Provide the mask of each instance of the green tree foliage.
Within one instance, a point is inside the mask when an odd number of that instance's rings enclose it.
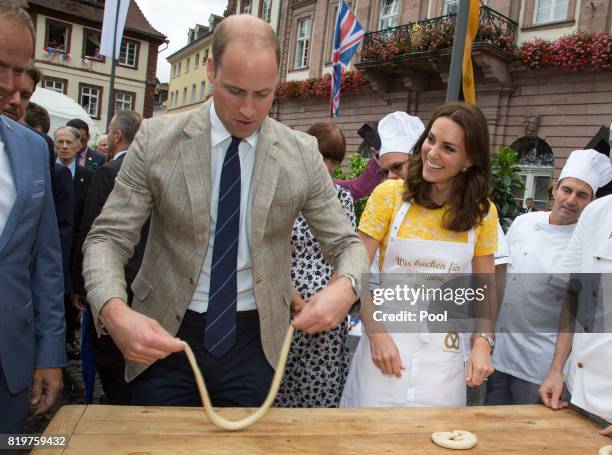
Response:
[[[346,173],[339,165],[332,174],[333,178],[345,180],[356,178],[364,172],[367,162],[367,160],[359,154],[354,154],[349,156],[348,161],[348,169]],[[359,200],[354,201],[355,212],[358,223],[368,198],[366,197]]]
[[[512,220],[516,215],[517,210],[514,198],[514,194],[515,190],[524,188],[524,184],[519,173],[520,169],[517,158],[516,151],[506,146],[501,146],[498,153],[494,154],[491,161],[492,177],[492,194],[491,198],[497,207],[502,228],[506,231],[509,226],[508,220]]]

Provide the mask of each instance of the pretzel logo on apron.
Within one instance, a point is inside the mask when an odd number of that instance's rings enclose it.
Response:
[[[452,332],[451,330],[446,336],[444,340],[444,345],[446,349],[450,350],[454,350],[458,351],[460,346],[459,335],[457,332]]]

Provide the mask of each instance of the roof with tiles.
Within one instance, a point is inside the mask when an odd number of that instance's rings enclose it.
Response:
[[[21,0],[20,3],[27,7],[33,7],[60,12],[65,15],[75,16],[82,19],[88,20],[102,24],[104,13],[104,0]],[[167,37],[154,28],[149,22],[135,0],[131,0],[126,22],[126,30],[141,34],[148,35],[156,41],[163,42]]]

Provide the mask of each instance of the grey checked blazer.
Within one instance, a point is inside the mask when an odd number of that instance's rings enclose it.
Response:
[[[209,234],[211,153],[209,116],[211,101],[196,110],[145,120],[127,154],[112,193],[84,243],[84,275],[86,289],[98,331],[103,332],[98,316],[104,303],[114,297],[127,298],[123,269],[138,242],[142,224],[151,216],[150,232],[141,268],[132,286],[134,295],[133,309],[157,320],[166,330],[175,335],[193,295],[207,250]],[[254,292],[260,320],[262,345],[269,363],[275,368],[288,324],[292,287],[290,276],[290,236],[295,217],[302,212],[320,243],[325,257],[335,268],[337,276],[351,275],[358,283],[368,270],[367,253],[345,215],[313,137],[293,130],[267,117],[261,127],[252,182],[251,233],[251,249]],[[126,377],[130,381],[147,367],[141,364],[127,363]]]

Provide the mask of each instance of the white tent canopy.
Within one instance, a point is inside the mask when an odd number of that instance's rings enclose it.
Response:
[[[40,87],[34,91],[31,101],[44,107],[49,112],[51,123],[51,127],[49,133],[51,136],[57,127],[64,126],[70,119],[79,118],[86,122],[89,126],[91,140],[95,140],[100,133],[94,122],[87,113],[76,101],[61,93]]]

